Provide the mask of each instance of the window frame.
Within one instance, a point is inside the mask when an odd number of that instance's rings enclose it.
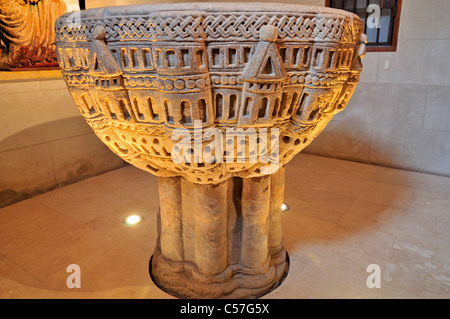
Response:
[[[400,20],[402,5],[402,0],[397,0],[397,11],[395,16],[393,20],[392,33],[392,43],[389,45],[366,45],[366,52],[397,52],[398,36],[399,32]],[[325,0],[325,7],[331,7],[331,0]],[[379,0],[381,1],[381,9],[382,7],[383,0]],[[366,25],[363,29],[366,30]],[[344,10],[343,8],[339,10]],[[347,12],[352,12],[351,10]]]

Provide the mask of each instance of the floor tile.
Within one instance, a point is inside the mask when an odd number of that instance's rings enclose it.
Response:
[[[291,209],[281,215],[285,247],[290,257],[290,271],[283,284],[263,298],[449,298],[450,280],[450,201],[450,178],[411,172],[305,154],[299,154],[287,167],[285,201]],[[148,274],[148,263],[157,240],[157,217],[159,202],[157,178],[132,166],[128,166],[54,190],[0,210],[0,298],[173,298],[154,285]],[[69,274],[66,267],[71,264],[78,264],[81,270],[81,288],[68,289],[66,283]],[[369,289],[366,283],[368,276],[367,267],[374,264],[381,267],[381,288]],[[144,217],[143,222],[132,227],[125,226],[121,221],[129,214],[138,214]]]

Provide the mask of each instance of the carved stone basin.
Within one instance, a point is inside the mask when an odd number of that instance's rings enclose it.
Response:
[[[159,177],[160,206],[157,244],[150,263],[150,275],[160,288],[177,297],[194,298],[251,298],[263,295],[279,285],[288,273],[289,259],[283,247],[281,224],[281,207],[284,195],[284,166],[319,134],[335,114],[344,109],[358,83],[366,41],[361,20],[355,15],[344,11],[325,8],[282,4],[190,3],[183,4],[147,5],[103,8],[84,11],[73,21],[73,14],[62,15],[56,23],[56,39],[59,62],[67,85],[81,113],[100,139],[115,153],[129,163]]]

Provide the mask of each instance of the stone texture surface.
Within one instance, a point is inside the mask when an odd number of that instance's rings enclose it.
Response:
[[[100,139],[117,155],[133,165],[159,177],[160,209],[158,220],[158,238],[150,267],[151,277],[159,287],[177,297],[202,298],[252,298],[261,296],[279,285],[287,273],[288,259],[283,247],[280,216],[284,189],[284,166],[322,131],[334,115],[345,108],[359,80],[367,38],[362,32],[362,22],[356,15],[342,11],[317,7],[269,4],[256,8],[247,4],[195,4],[113,7],[82,12],[78,26],[69,26],[69,13],[60,17],[55,25],[58,56],[64,79],[82,115]]]

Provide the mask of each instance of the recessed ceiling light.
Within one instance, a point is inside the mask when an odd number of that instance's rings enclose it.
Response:
[[[123,218],[123,223],[128,226],[131,226],[139,223],[143,221],[143,217],[138,215],[133,214],[128,216],[124,219]]]
[[[281,210],[284,212],[289,211],[290,208],[288,204],[284,203],[281,205]]]

